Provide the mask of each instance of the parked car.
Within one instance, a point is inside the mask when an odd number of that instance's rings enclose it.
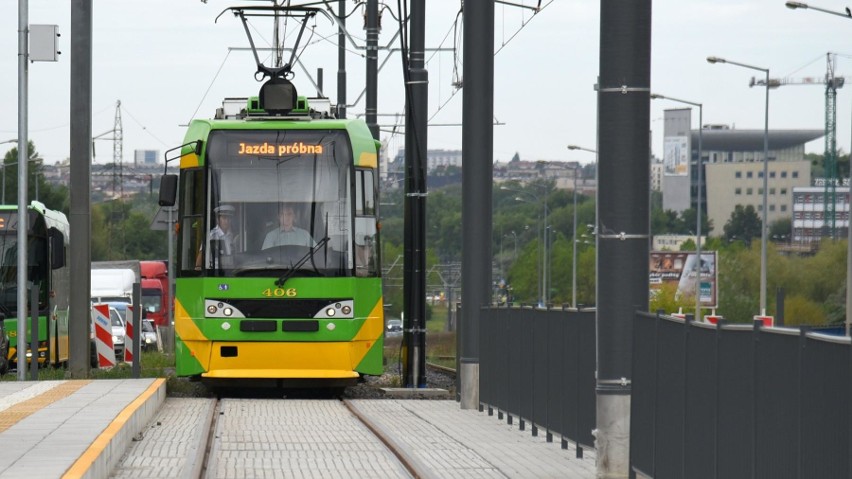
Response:
[[[126,333],[125,322],[115,307],[109,307],[110,314],[110,318],[112,330],[112,339],[116,358],[116,362],[120,362],[124,360],[125,339]]]
[[[143,312],[143,317],[141,325],[140,342],[140,350],[143,351],[158,350],[156,328],[154,321],[150,319],[147,319],[147,312]],[[108,302],[109,305],[117,310],[120,315],[123,322],[126,323],[130,319],[127,313],[129,304],[125,302]]]
[[[390,336],[395,336],[401,334],[403,330],[402,319],[387,319],[386,333]]]
[[[157,336],[154,321],[148,319],[144,319],[141,324],[140,346],[143,351],[154,351],[158,350]]]

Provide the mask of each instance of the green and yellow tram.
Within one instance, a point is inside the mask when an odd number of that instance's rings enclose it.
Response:
[[[161,205],[177,204],[177,245],[174,324],[176,341],[176,370],[178,376],[196,376],[206,380],[269,379],[285,385],[311,379],[344,386],[364,375],[382,374],[383,316],[377,209],[377,145],[363,120],[334,119],[311,108],[306,98],[293,96],[292,109],[266,111],[258,97],[249,98],[233,109],[233,99],[211,120],[193,120],[179,149],[180,175],[164,175],[160,199]]]

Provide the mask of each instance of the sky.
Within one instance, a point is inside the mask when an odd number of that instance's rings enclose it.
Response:
[[[134,150],[151,149],[163,151],[181,144],[186,126],[192,118],[211,118],[223,98],[256,95],[261,84],[254,80],[255,65],[241,21],[227,13],[216,21],[217,15],[229,6],[253,2],[181,0],[93,0],[93,134],[111,138],[118,100],[122,103],[123,161],[132,163]],[[704,124],[724,124],[741,129],[764,129],[764,89],[748,87],[750,78],[761,72],[706,61],[708,55],[770,69],[771,78],[825,77],[827,52],[837,53],[836,76],[849,75],[850,83],[837,94],[837,146],[848,153],[852,136],[852,20],[812,10],[790,10],[782,0],[653,0],[651,89],[654,93],[704,104]],[[524,160],[594,162],[592,153],[566,150],[569,143],[592,149],[596,147],[596,94],[593,88],[599,70],[600,0],[543,0],[541,12],[500,4],[495,6],[495,44],[494,161],[509,161],[516,152]],[[29,24],[57,24],[61,33],[59,62],[34,62],[29,65],[28,136],[48,165],[68,158],[70,139],[70,1],[28,0]],[[429,149],[461,149],[462,92],[452,85],[464,71],[452,52],[427,53],[429,76],[429,116],[428,145]],[[18,1],[0,0],[0,142],[18,137]],[[824,86],[786,85],[770,91],[769,129],[824,129],[825,113]],[[404,145],[402,70],[399,53],[382,50],[378,62],[391,55],[379,74],[379,123],[392,155]],[[314,78],[319,67],[324,69],[324,90],[335,102],[337,69],[336,25],[318,16],[299,59]],[[460,0],[427,0],[426,48],[461,49],[461,29],[455,41],[453,24],[460,8]],[[349,118],[365,111],[363,49],[365,37],[360,9],[347,22],[357,45],[347,44]],[[663,110],[685,106],[671,101],[651,101],[652,151],[662,157]],[[257,19],[251,23],[256,45],[267,46],[272,36],[272,25]],[[113,141],[96,139],[95,163],[112,163]],[[397,22],[385,12],[379,45],[399,47],[391,41]],[[313,96],[316,92],[306,73],[297,67],[294,82],[302,95]],[[821,0],[810,5],[840,12],[852,1]],[[825,146],[822,139],[806,144],[806,152],[823,153]],[[15,144],[0,144],[0,155]],[[699,124],[697,110],[693,116],[693,129]],[[514,0],[529,6],[538,0]],[[397,2],[387,1],[388,7],[396,11]],[[347,11],[356,4],[347,0]]]

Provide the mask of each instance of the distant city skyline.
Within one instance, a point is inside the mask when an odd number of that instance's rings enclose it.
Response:
[[[112,129],[117,99],[122,101],[125,162],[131,161],[134,150],[165,150],[181,143],[187,122],[194,117],[210,117],[225,97],[256,95],[259,85],[252,78],[255,67],[241,23],[228,14],[213,22],[218,13],[233,3],[221,0],[176,2],[163,0],[129,0],[94,4],[93,135]],[[761,129],[764,109],[762,88],[748,88],[752,72],[727,66],[707,64],[706,56],[717,56],[769,68],[773,77],[823,77],[826,51],[838,52],[837,75],[852,73],[850,55],[842,50],[852,30],[852,21],[812,11],[786,9],[783,0],[693,0],[655,0],[652,37],[652,92],[704,104],[704,124],[725,124],[736,128]],[[495,161],[508,161],[517,151],[522,157],[553,161],[594,162],[592,153],[566,150],[568,143],[596,149],[596,84],[599,56],[599,2],[590,0],[544,2],[545,9],[533,17],[530,10],[500,4],[495,6]],[[70,2],[29,0],[29,24],[59,24],[61,54],[58,62],[29,64],[29,136],[47,162],[61,161],[69,155]],[[455,59],[452,53],[427,52],[430,85],[429,116],[432,125],[460,125],[462,92],[452,85],[463,78],[461,49]],[[0,104],[5,114],[0,117],[0,142],[17,137],[17,50],[17,1],[0,4],[0,48],[8,53],[0,59]],[[770,93],[770,129],[822,128],[824,124],[824,89],[819,86],[783,86]],[[399,52],[393,53],[379,74],[379,108],[382,137],[392,152],[404,144],[402,117],[404,106]],[[306,32],[302,62],[312,77],[323,67],[326,94],[335,100],[337,68],[336,26],[318,17],[315,32]],[[453,23],[461,2],[454,0],[427,1],[427,47],[453,47]],[[353,104],[364,89],[363,49],[349,44],[347,48],[348,103]],[[844,151],[850,151],[852,94],[841,88],[837,104],[837,145]],[[435,126],[429,129],[428,148],[461,149],[460,126]],[[651,103],[652,152],[662,155],[662,110],[683,106],[657,99]],[[295,81],[302,95],[316,94],[305,72],[297,67]],[[355,13],[346,23],[361,46],[364,34],[361,16]],[[390,42],[396,23],[386,12],[380,37],[383,46]],[[271,28],[256,22],[257,44],[267,46]],[[98,141],[98,163],[112,162],[105,141]],[[350,117],[363,115],[364,97],[348,109]],[[820,153],[825,145],[819,140],[806,145],[806,151]],[[0,154],[14,145],[0,144]],[[824,0],[823,7],[841,9]],[[454,42],[460,46],[462,29]]]

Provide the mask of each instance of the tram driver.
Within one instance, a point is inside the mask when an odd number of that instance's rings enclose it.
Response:
[[[280,203],[278,206],[278,222],[279,226],[267,233],[261,249],[263,250],[279,246],[290,245],[313,247],[316,243],[307,231],[295,226],[296,214],[296,209],[292,204],[286,203]]]

